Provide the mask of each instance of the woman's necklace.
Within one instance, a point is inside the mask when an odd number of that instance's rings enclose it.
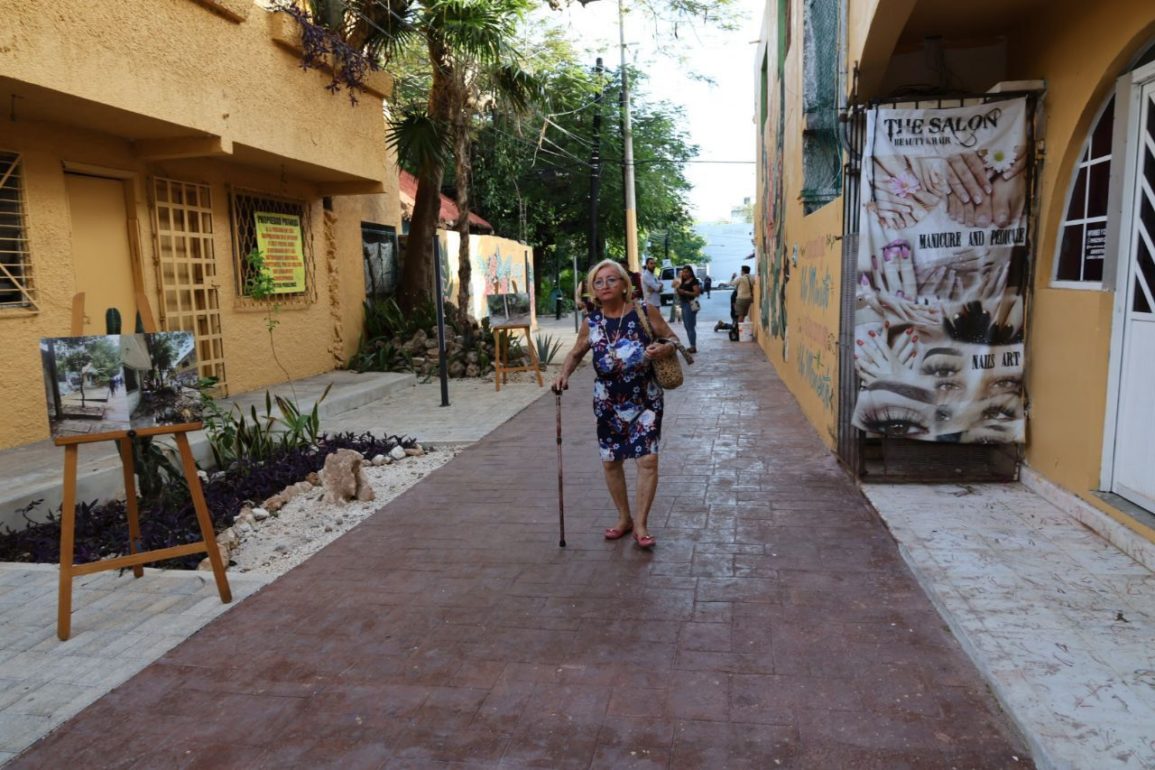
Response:
[[[603,309],[601,319],[601,325],[603,336],[607,341],[607,347],[609,352],[612,357],[617,358],[616,346],[622,335],[624,323],[625,313],[613,319],[616,323],[613,335],[609,331],[607,321],[610,320]]]

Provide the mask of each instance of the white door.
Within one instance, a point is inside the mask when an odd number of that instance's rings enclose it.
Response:
[[[1136,141],[1128,144],[1134,172],[1129,181],[1129,195],[1123,221],[1125,228],[1120,243],[1126,250],[1118,285],[1124,302],[1120,380],[1114,456],[1113,491],[1145,508],[1155,511],[1155,78],[1137,86],[1139,92]]]

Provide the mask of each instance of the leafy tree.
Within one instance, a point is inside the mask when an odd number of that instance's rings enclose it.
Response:
[[[503,232],[516,233],[535,245],[535,280],[551,270],[560,274],[575,253],[583,266],[588,259],[591,129],[599,93],[605,93],[600,105],[602,174],[600,187],[597,254],[623,257],[625,248],[621,135],[614,129],[618,125],[617,78],[613,72],[599,80],[588,66],[578,62],[571,45],[556,33],[548,31],[525,47],[536,52],[527,66],[542,73],[545,96],[535,115],[518,117],[495,113],[479,136],[474,152],[477,168],[476,198],[479,210]],[[682,173],[682,163],[698,152],[681,129],[681,110],[670,105],[638,99],[633,104],[635,165],[638,227],[644,239],[646,231],[669,229],[684,240],[692,225],[685,200],[690,186]],[[641,72],[631,72],[632,83],[645,83]]]
[[[457,224],[459,232],[467,232],[471,168],[468,150],[473,120],[489,94],[506,85],[516,101],[527,102],[530,81],[521,72],[511,49],[517,22],[532,8],[568,6],[568,0],[304,0],[310,11],[304,15],[291,0],[279,0],[275,8],[293,14],[303,26],[304,66],[316,66],[323,58],[333,61],[332,90],[355,87],[366,68],[404,60],[403,53],[419,47],[428,70],[428,90],[421,105],[399,109],[392,115],[389,138],[404,163],[413,169],[418,183],[398,299],[404,307],[412,308],[428,295],[433,256],[433,238],[439,219],[441,182],[452,159],[461,218]],[[648,12],[658,30],[668,23],[671,34],[678,35],[678,24],[694,18],[725,24],[732,0],[639,0],[639,7]],[[460,285],[468,290],[469,259],[459,261],[465,278]],[[640,124],[635,131],[635,142],[642,132]],[[480,77],[481,72],[492,72],[492,78]]]

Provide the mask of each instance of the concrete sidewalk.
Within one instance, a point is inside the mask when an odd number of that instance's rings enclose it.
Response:
[[[755,346],[729,343],[709,331],[726,310],[721,292],[700,317],[699,362],[668,400],[661,485],[652,523],[660,544],[651,556],[599,538],[611,515],[594,452],[588,395],[577,386],[565,398],[567,550],[557,550],[552,399],[531,388],[450,394],[483,436],[516,400],[533,405],[321,553],[224,615],[15,761],[13,767],[54,767],[73,760],[95,767],[855,767],[1024,767],[1063,768],[1154,768],[1155,575],[1022,485],[868,486],[866,503],[815,437]],[[8,564],[0,574],[0,751],[17,751],[82,705],[72,690],[90,686],[92,697],[133,673],[161,652],[222,608],[211,585],[191,591],[184,576],[121,578],[78,602],[75,637],[63,644],[52,636],[54,569]],[[418,423],[445,413],[416,390],[395,392],[350,423],[408,424],[404,430],[427,440]],[[10,697],[13,680],[53,666],[59,678]],[[136,623],[143,636],[96,641],[117,622]],[[17,635],[35,650],[12,653],[6,643]],[[28,614],[46,603],[45,620]],[[49,592],[34,599],[36,580]]]

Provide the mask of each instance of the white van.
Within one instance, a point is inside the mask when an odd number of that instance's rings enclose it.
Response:
[[[662,289],[660,295],[660,302],[662,306],[673,303],[675,297],[673,286],[673,282],[679,271],[679,267],[670,264],[666,264],[660,268],[659,277],[662,283]],[[701,281],[708,273],[708,265],[691,265],[697,278]]]

